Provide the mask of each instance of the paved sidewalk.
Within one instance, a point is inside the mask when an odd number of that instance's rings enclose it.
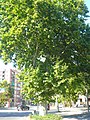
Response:
[[[83,118],[89,115],[87,111],[87,108],[68,108],[64,107],[66,108],[60,108],[60,112],[57,111],[57,109],[53,109],[48,112],[49,113],[61,115],[63,118],[63,120],[90,120],[90,119],[85,119]]]
[[[61,111],[56,114],[67,115],[75,115],[85,113],[87,112],[87,108],[63,108],[60,110]]]
[[[51,109],[47,112],[52,113],[57,113],[60,114],[58,113],[64,114],[62,113],[69,114],[67,113],[72,114],[75,112],[75,114],[78,110],[78,113],[87,112],[87,108],[76,108],[72,107],[74,108],[65,107],[61,108],[59,110],[59,113],[56,108]]]
[[[0,110],[16,110],[18,108],[14,107],[8,107],[10,108],[4,107],[0,107]]]

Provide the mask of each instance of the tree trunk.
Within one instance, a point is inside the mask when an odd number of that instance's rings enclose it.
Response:
[[[88,95],[88,89],[86,89],[86,93],[87,101],[87,107],[89,113],[89,106]]]

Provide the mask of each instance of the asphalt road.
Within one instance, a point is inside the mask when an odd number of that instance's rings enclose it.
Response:
[[[30,114],[32,113],[29,111],[17,111],[9,110],[11,111],[7,110],[6,111],[2,110],[4,111],[0,111],[0,120],[26,120],[26,117]]]
[[[17,112],[0,112],[0,117],[22,117],[27,116],[32,113],[28,111],[19,111]]]

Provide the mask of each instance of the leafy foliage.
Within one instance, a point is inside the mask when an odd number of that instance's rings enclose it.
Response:
[[[61,116],[59,115],[52,114],[48,114],[44,116],[33,115],[35,116],[30,116],[30,119],[33,120],[62,120]]]
[[[3,1],[1,4],[1,30],[0,28],[1,34],[1,48],[3,59],[6,61],[10,59],[16,61],[19,66],[21,67],[26,66],[24,67],[29,67],[31,64],[34,65],[36,64],[37,60],[40,56],[45,56],[46,59],[49,56],[51,59],[53,56],[60,57],[60,59],[64,59],[64,61],[69,63],[77,60],[76,58],[81,55],[77,52],[81,51],[81,43],[78,47],[78,44],[82,41],[83,43],[82,36],[83,32],[86,28],[85,29],[84,17],[88,11],[86,7],[83,3],[82,1],[74,1],[66,0],[58,2],[54,0],[55,1],[45,0],[47,1],[39,0],[34,1],[32,0],[28,0],[30,1],[22,0],[24,1],[18,0],[18,2],[12,0],[10,1]],[[71,57],[73,56],[74,58]]]
[[[9,85],[5,79],[4,81],[0,82],[0,90],[1,88],[0,97],[0,106],[4,106],[8,100],[12,97],[12,94],[10,84]]]
[[[1,35],[0,50],[0,54],[2,58],[5,62],[11,61],[15,63],[18,67],[22,69],[22,74],[21,72],[20,78],[23,82],[23,88],[22,92],[27,99],[34,97],[38,101],[49,101],[54,98],[52,97],[57,94],[64,94],[66,98],[66,96],[70,95],[73,97],[77,91],[81,90],[80,86],[82,83],[82,87],[87,84],[89,87],[90,71],[90,32],[90,27],[85,22],[87,16],[88,10],[83,0],[27,0],[3,0],[1,3],[1,16],[0,20],[1,22],[0,27],[1,25],[0,31]]]

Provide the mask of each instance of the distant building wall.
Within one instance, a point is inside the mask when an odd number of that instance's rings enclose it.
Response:
[[[10,83],[12,91],[13,97],[12,96],[11,100],[8,101],[8,105],[6,106],[10,107],[13,106],[17,106],[17,104],[21,104],[22,98],[20,92],[21,88],[21,84],[18,80],[16,76],[19,72],[18,70],[14,69],[13,69],[7,68],[9,69],[4,69],[0,70],[0,82],[4,80],[7,80],[8,83]]]

